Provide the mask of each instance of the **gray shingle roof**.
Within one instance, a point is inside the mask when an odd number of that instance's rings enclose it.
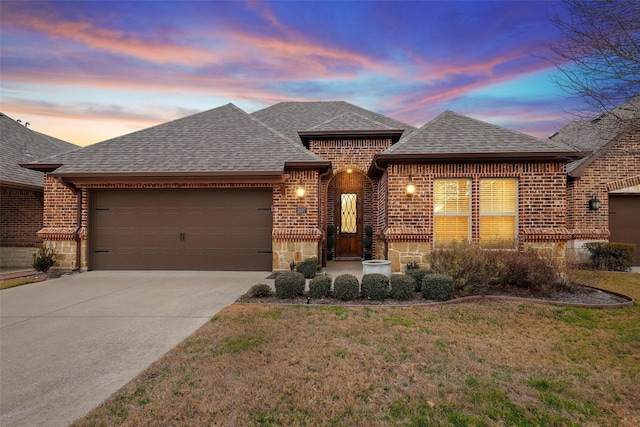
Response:
[[[596,158],[609,143],[619,134],[629,132],[638,132],[640,128],[640,95],[621,106],[615,108],[609,112],[601,115],[592,120],[575,121],[568,124],[549,138],[550,140],[564,143],[583,153],[585,157],[570,163],[567,167],[569,174],[573,174],[582,166],[586,166],[592,159]]]
[[[229,175],[262,172],[284,172],[285,163],[299,163],[323,164],[327,162],[297,143],[292,141],[232,104],[227,105],[145,129],[92,145],[72,153],[43,160],[41,163],[62,164],[53,174],[153,174],[167,173],[216,174],[229,172]]]
[[[300,142],[298,131],[340,131],[351,130],[355,131],[374,130],[395,130],[404,129],[406,134],[414,131],[416,127],[354,105],[343,101],[322,101],[320,102],[283,102],[252,113],[256,118],[282,133],[292,140]]]
[[[58,154],[71,151],[80,148],[76,145],[33,131],[0,112],[0,139],[2,147],[2,153],[0,157],[0,180],[5,184],[12,184],[31,187],[43,187],[43,173],[22,168],[18,164],[31,162]]]
[[[503,155],[511,153],[542,153],[569,152],[576,151],[563,144],[538,138],[465,116],[450,111],[446,111],[410,135],[402,138],[399,142],[386,150],[383,154],[405,155],[422,154],[489,154],[493,153]]]

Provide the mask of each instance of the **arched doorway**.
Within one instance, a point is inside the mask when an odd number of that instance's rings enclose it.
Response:
[[[364,248],[363,239],[366,226],[373,226],[373,193],[371,183],[364,173],[354,170],[346,170],[335,175],[330,182],[328,188],[327,223],[336,226],[335,248],[329,248],[335,260],[345,260],[362,259],[366,251],[372,248]]]

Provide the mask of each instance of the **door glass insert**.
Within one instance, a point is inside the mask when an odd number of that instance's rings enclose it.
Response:
[[[357,233],[357,193],[343,193],[341,196],[341,225],[340,232],[342,233],[353,234]]]

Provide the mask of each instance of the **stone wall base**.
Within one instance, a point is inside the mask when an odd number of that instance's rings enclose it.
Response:
[[[428,256],[431,251],[431,242],[388,242],[388,260],[391,261],[391,269],[393,273],[403,273],[407,264],[412,262],[416,262],[424,266],[428,265]]]
[[[56,263],[52,268],[64,270],[73,270],[77,268],[76,261],[76,249],[77,245],[75,241],[71,240],[56,240],[52,241],[45,241],[45,244],[53,248],[56,253]],[[86,245],[86,240],[81,240],[81,263],[80,268],[87,268],[86,255],[87,248]]]
[[[309,258],[318,257],[318,241],[275,241],[272,243],[273,259],[272,267],[274,271],[279,270],[289,270],[291,261],[299,262]]]
[[[37,249],[36,247],[0,247],[0,267],[7,268],[32,268],[33,256]]]
[[[567,247],[566,252],[567,262],[570,265],[577,265],[582,264],[589,261],[590,257],[590,252],[586,249],[585,244],[592,242],[601,242],[605,239],[592,239],[588,240],[584,239],[575,239],[567,242]]]

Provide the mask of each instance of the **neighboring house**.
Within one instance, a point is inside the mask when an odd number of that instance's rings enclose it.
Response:
[[[33,249],[43,241],[37,237],[37,233],[43,226],[43,185],[44,173],[22,168],[18,165],[76,149],[77,146],[34,131],[22,124],[1,113],[0,114],[0,140],[2,149],[0,157],[0,267],[26,267],[31,266]]]
[[[640,95],[627,103],[612,110],[592,120],[577,121],[570,123],[550,138],[569,145],[584,154],[584,158],[568,164],[568,225],[571,235],[568,256],[578,260],[585,257],[584,242],[607,240],[636,244],[635,265],[640,265]],[[597,210],[589,201],[595,198],[601,202]]]
[[[363,232],[366,226],[373,227],[375,258],[392,260],[392,271],[400,271],[410,261],[424,262],[432,249],[465,238],[486,248],[539,249],[563,262],[568,239],[566,162],[579,158],[578,152],[559,142],[535,138],[447,111],[420,129],[345,102],[286,102],[249,114],[230,104],[25,166],[45,173],[45,224],[37,235],[55,245],[62,254],[58,268],[125,269],[285,270],[291,262],[313,257],[325,260],[328,251],[338,259],[361,259],[364,253]],[[336,225],[336,247],[327,248],[326,226]]]

